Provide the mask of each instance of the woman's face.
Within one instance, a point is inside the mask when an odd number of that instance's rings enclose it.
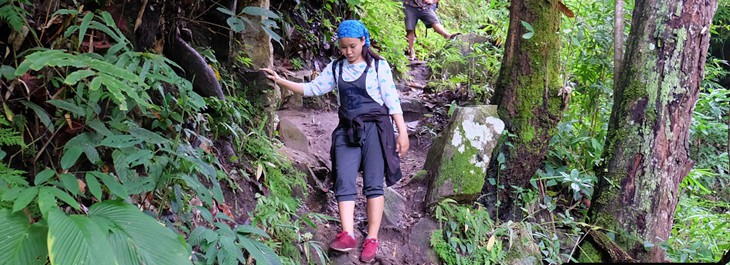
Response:
[[[364,44],[364,40],[360,38],[340,38],[338,42],[340,53],[344,55],[347,59],[349,63],[354,63],[358,62],[362,60],[362,51]]]

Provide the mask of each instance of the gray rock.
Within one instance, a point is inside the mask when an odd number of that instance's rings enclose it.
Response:
[[[336,257],[331,259],[331,264],[336,265],[352,265],[356,264],[350,256],[349,254],[345,253],[343,253]]]
[[[434,142],[429,151],[424,168],[428,173],[429,186],[426,197],[426,205],[431,205],[445,198],[451,198],[457,201],[466,203],[471,202],[480,194],[484,182],[492,151],[496,146],[504,128],[504,123],[498,118],[496,105],[482,105],[469,107],[457,107],[454,112],[447,128]]]
[[[401,102],[401,107],[403,111],[404,120],[407,122],[415,121],[423,117],[426,112],[428,111],[422,102],[414,100],[404,99]]]
[[[298,128],[295,123],[291,121],[288,117],[281,117],[279,124],[279,134],[284,145],[290,148],[304,152],[309,153],[310,149],[309,145],[309,141],[305,133]]]
[[[406,206],[406,199],[401,195],[391,188],[385,188],[384,193],[385,206],[383,216],[383,227],[398,227],[402,222],[404,218]]]
[[[430,246],[430,238],[432,233],[438,228],[438,224],[432,220],[428,218],[423,218],[417,222],[411,229],[408,240],[411,247],[415,248],[415,252],[425,255],[429,261],[433,264],[439,264],[439,261],[434,250]]]

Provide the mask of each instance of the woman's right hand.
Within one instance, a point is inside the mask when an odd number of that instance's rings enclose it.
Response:
[[[280,77],[275,71],[269,68],[261,68],[258,70],[260,70],[266,73],[267,77],[276,83],[276,82]]]
[[[304,95],[304,86],[300,83],[289,81],[284,78],[280,76],[273,70],[269,68],[260,68],[259,70],[265,73],[267,78],[271,79],[274,83],[279,86],[290,90],[297,94]]]

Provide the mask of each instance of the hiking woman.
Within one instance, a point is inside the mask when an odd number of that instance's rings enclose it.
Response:
[[[299,83],[286,80],[270,69],[262,69],[275,84],[305,96],[320,96],[336,89],[340,105],[338,110],[339,124],[332,134],[332,142],[331,155],[335,180],[333,189],[337,200],[342,230],[330,244],[330,248],[340,251],[348,251],[358,246],[354,231],[354,214],[356,193],[356,178],[359,171],[363,171],[363,193],[367,199],[368,234],[363,244],[360,260],[364,262],[372,261],[375,257],[379,246],[378,237],[384,206],[384,181],[389,186],[395,184],[402,176],[398,159],[405,155],[409,147],[409,141],[397,91],[394,84],[391,70],[388,63],[371,49],[368,29],[358,20],[346,20],[341,23],[337,30],[338,46],[341,56],[326,66],[321,75],[308,83]],[[393,126],[394,120],[399,133],[396,139]]]

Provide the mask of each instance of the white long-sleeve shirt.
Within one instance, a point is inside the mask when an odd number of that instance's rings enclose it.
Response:
[[[379,64],[377,74],[375,70],[374,60],[373,60],[366,77],[366,81],[367,91],[371,98],[381,105],[388,107],[390,114],[403,114],[400,104],[398,93],[392,76],[392,72],[388,63],[384,60],[378,60]],[[333,73],[333,61],[327,65],[320,75],[310,82],[303,84],[304,96],[321,96],[337,88]],[[342,64],[342,78],[344,81],[351,82],[358,79],[363,73],[366,67],[366,62],[362,62],[351,64],[346,60]],[[338,70],[338,79],[339,77],[339,67]]]

